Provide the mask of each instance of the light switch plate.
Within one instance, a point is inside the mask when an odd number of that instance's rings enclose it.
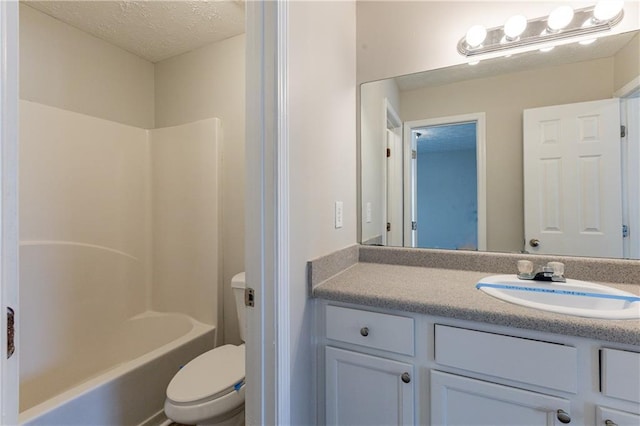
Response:
[[[336,201],[335,204],[335,228],[338,229],[343,227],[343,202],[341,201]]]

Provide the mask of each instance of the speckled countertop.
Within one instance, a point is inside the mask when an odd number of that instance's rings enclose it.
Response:
[[[476,289],[475,284],[482,278],[493,274],[488,272],[357,262],[313,287],[312,292],[314,297],[335,301],[351,303],[362,305],[493,324],[581,337],[640,346],[640,320],[612,320],[592,319],[552,313],[504,302]],[[636,284],[610,284],[606,284],[640,296],[640,287]]]

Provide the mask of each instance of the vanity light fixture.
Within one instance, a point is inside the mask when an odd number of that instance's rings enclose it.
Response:
[[[572,7],[565,5],[557,8],[552,11],[547,20],[547,31],[554,33],[564,28],[572,22],[574,15],[574,11]]]
[[[600,0],[593,6],[574,10],[569,6],[565,5],[557,7],[549,16],[527,20],[523,15],[516,15],[509,18],[503,27],[497,27],[486,29],[480,25],[470,28],[466,35],[458,43],[458,52],[467,57],[496,52],[509,49],[521,48],[540,44],[544,49],[569,39],[582,37],[581,43],[586,44],[596,38],[599,33],[608,31],[620,22],[624,15],[624,2],[620,0]],[[587,39],[590,34],[594,36]]]

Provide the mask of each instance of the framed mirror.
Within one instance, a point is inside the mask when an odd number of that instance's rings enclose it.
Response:
[[[590,45],[574,44],[559,46],[549,52],[529,52],[515,56],[488,60],[472,66],[466,64],[361,84],[361,161],[361,239],[363,244],[462,250],[477,250],[640,259],[640,143],[639,139],[640,47],[638,31],[602,37]]]

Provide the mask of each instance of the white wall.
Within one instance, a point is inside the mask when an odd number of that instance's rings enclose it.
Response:
[[[20,2],[20,98],[64,109],[143,128],[154,128],[154,65],[149,62],[34,9]]]
[[[245,36],[241,35],[156,63],[155,74],[156,125],[161,126],[171,126],[217,116],[221,121],[222,135],[221,155],[223,159],[221,180],[223,276],[220,297],[224,297],[224,308],[218,312],[224,313],[224,340],[229,343],[239,343],[235,303],[229,286],[232,276],[244,270],[244,189],[245,181],[244,166],[245,126],[245,56]]]
[[[457,52],[457,43],[472,25],[479,24],[489,27],[502,26],[507,18],[515,14],[524,14],[530,18],[548,15],[557,6],[557,2],[539,1],[532,2],[512,1],[362,1],[357,3],[357,50],[358,82],[369,81],[449,66],[466,62],[465,58]],[[640,27],[640,1],[625,2],[625,16],[622,22],[612,29],[611,33],[626,32]],[[593,5],[593,2],[571,1],[567,3],[577,8]]]
[[[288,70],[290,199],[290,321],[291,386],[291,424],[314,424],[314,374],[312,336],[312,320],[306,276],[306,261],[356,243],[356,160],[355,9],[355,2],[318,2],[289,2],[288,54],[289,62]],[[340,229],[334,229],[334,201],[344,201],[344,226]]]
[[[218,317],[218,293],[221,271],[219,263],[221,255],[219,232],[220,228],[219,171],[220,167],[218,151],[220,120],[214,118],[183,125],[151,130],[150,135],[152,190],[152,223],[153,283],[151,293],[153,310],[185,313],[200,321],[215,325]]]

